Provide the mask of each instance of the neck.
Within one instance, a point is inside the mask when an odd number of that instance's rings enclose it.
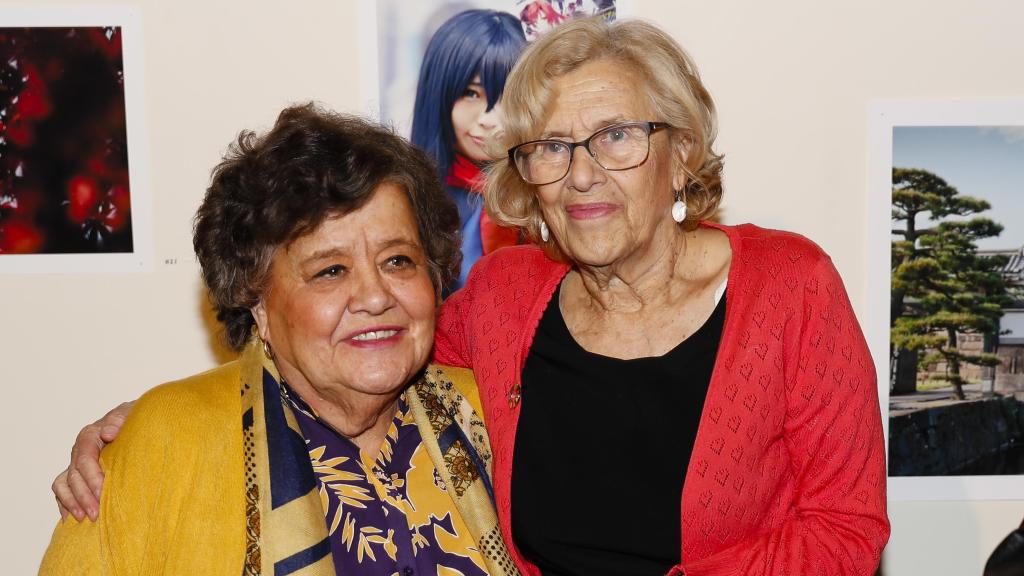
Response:
[[[577,265],[577,274],[569,278],[569,292],[584,300],[584,304],[601,312],[624,313],[638,312],[653,305],[660,305],[673,299],[682,283],[686,285],[688,262],[697,245],[695,232],[685,232],[681,227],[673,226],[664,234],[656,237],[648,244],[622,260],[603,266]]]
[[[287,376],[289,371],[280,367],[281,375],[297,395],[316,413],[319,418],[337,432],[355,443],[363,451],[371,455],[376,455],[388,431],[398,407],[398,398],[402,391],[401,389],[390,395],[351,394],[320,390],[309,383],[299,375]]]

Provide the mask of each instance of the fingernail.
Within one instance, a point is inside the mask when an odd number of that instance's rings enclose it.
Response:
[[[89,512],[89,516],[91,520],[96,521],[98,517],[98,512],[96,508],[94,508],[90,507],[88,511]]]
[[[59,510],[62,522],[66,520],[68,515],[67,511],[63,509]]]
[[[84,515],[81,509],[79,508],[75,508],[71,510],[71,514],[74,516],[76,520],[80,522],[84,519]]]

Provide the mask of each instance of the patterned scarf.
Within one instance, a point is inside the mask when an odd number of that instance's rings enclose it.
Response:
[[[493,460],[488,437],[484,424],[468,396],[478,394],[471,370],[433,365],[428,366],[423,376],[413,387],[415,393],[408,395],[410,410],[423,438],[423,444],[435,465],[472,537],[476,541],[489,573],[493,576],[518,576],[518,572],[502,539],[495,509],[490,479]]]
[[[243,351],[241,382],[243,435],[246,471],[246,555],[243,576],[334,576],[334,566],[323,509],[305,440],[289,405],[282,399],[280,377],[272,361],[265,356],[258,339]],[[519,576],[502,539],[493,505],[490,478],[492,456],[486,431],[467,394],[475,396],[476,390],[471,371],[438,367],[431,365],[414,385],[414,394],[408,394],[411,412],[422,436],[424,445],[447,487],[457,509],[478,545],[490,573],[495,576]]]
[[[243,576],[285,576],[335,576],[324,515],[308,452],[300,429],[290,408],[282,401],[279,375],[272,361],[265,356],[257,338],[243,352],[241,380],[243,440],[246,471],[246,555]]]

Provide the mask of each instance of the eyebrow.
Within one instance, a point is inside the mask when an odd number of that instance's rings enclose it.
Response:
[[[409,238],[394,238],[384,242],[380,245],[382,249],[392,248],[398,246],[406,246],[417,249],[422,250],[423,248],[422,244],[415,241]]]
[[[329,247],[314,252],[306,258],[302,262],[310,262],[347,254],[346,250],[340,247]],[[408,238],[397,237],[386,240],[379,245],[379,249],[384,250],[398,246],[406,246],[420,250],[423,250],[422,245]]]
[[[598,127],[591,130],[591,134],[601,130],[609,126],[619,123],[627,121],[623,115],[618,114],[594,123]],[[538,139],[546,139],[555,137],[560,138],[572,138],[571,134],[561,130],[552,130],[554,131],[544,132]]]
[[[302,260],[302,262],[310,262],[346,254],[346,252],[340,248],[336,247],[332,247],[315,251],[310,255]]]

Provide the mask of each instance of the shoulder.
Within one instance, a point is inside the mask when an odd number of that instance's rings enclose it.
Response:
[[[800,234],[787,231],[760,227],[749,223],[732,226],[710,223],[705,226],[721,230],[729,237],[735,255],[743,265],[761,266],[766,264],[780,266],[790,269],[796,268],[803,273],[813,271],[824,261],[830,261],[829,257],[815,242]]]
[[[104,460],[111,464],[135,458],[133,454],[157,450],[166,457],[180,456],[186,458],[211,439],[240,428],[240,416],[239,367],[237,362],[231,362],[215,369],[181,380],[160,385],[145,393],[135,404],[118,439],[103,451]]]
[[[238,411],[239,401],[240,364],[236,361],[190,377],[158,386],[147,392],[140,398],[132,412],[132,416],[154,418],[165,421],[170,420],[169,424],[181,417],[187,417],[192,426],[226,415],[235,415]]]
[[[167,566],[183,561],[199,564],[213,562],[208,558],[191,554],[202,547],[181,540],[181,534],[201,533],[224,553],[224,564],[242,556],[240,545],[236,551],[225,543],[238,540],[238,532],[223,527],[244,522],[244,483],[238,363],[233,362],[207,372],[154,388],[138,399],[117,439],[103,449],[100,459],[105,474],[99,522],[92,533],[66,531],[56,551],[70,541],[73,554],[89,537],[108,565],[103,573],[153,573],[157,566]],[[66,573],[61,566],[52,573]],[[93,562],[89,557],[73,561]]]
[[[499,275],[507,277],[510,273],[514,276],[541,275],[555,274],[568,266],[552,260],[540,247],[530,244],[503,247],[481,258],[474,267],[473,271],[483,279],[489,279]]]
[[[435,340],[435,357],[438,361],[465,366],[473,365],[473,351],[484,345],[492,348],[497,346],[497,335],[491,335],[486,343],[479,338],[490,333],[495,325],[502,327],[506,346],[513,344],[522,333],[520,327],[533,321],[538,303],[553,292],[553,288],[568,269],[569,265],[551,260],[538,246],[524,245],[501,248],[477,261],[463,287],[450,296],[442,305]]]
[[[463,288],[455,293],[451,300],[462,303],[467,301],[480,302],[488,295],[493,295],[497,302],[507,301],[505,296],[513,296],[516,301],[542,290],[542,286],[554,278],[560,278],[568,268],[567,264],[557,262],[549,258],[542,249],[534,245],[519,245],[504,247],[484,256],[475,263]]]

